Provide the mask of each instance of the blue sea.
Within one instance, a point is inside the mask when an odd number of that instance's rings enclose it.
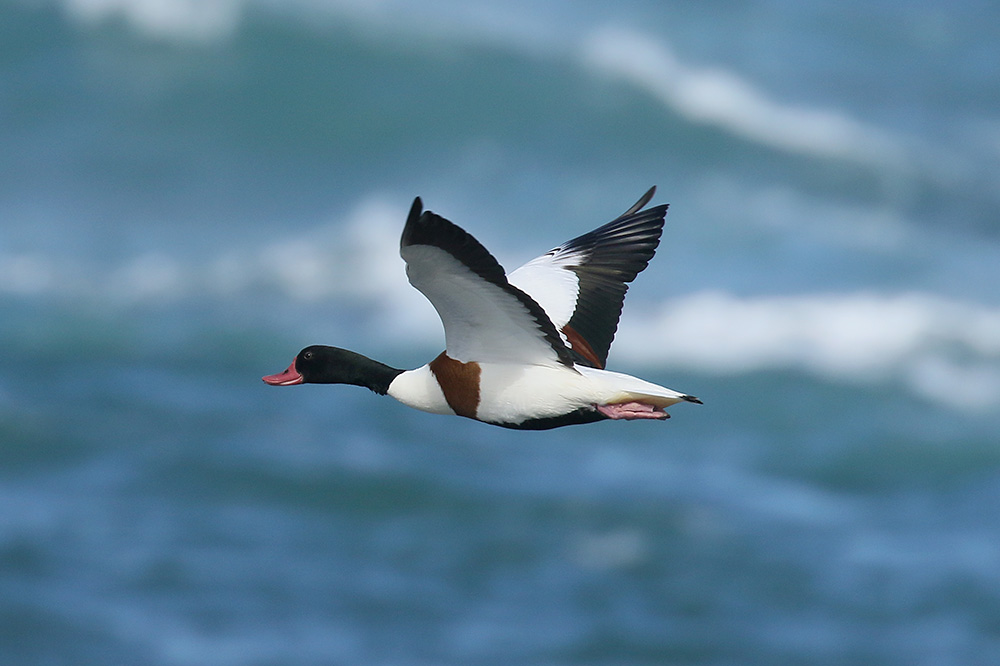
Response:
[[[395,0],[4,0],[0,2],[0,665],[780,665],[955,666],[1000,664],[1000,6],[986,2],[735,2]],[[397,243],[412,197],[475,234],[509,269],[620,214],[653,184],[670,209],[658,254],[630,291],[608,366],[701,397],[705,405],[677,404],[667,422],[607,422],[543,432],[518,432],[416,411],[349,385],[268,388],[260,377],[283,370],[302,346],[318,343],[347,347],[400,368],[418,367],[444,348],[434,309],[407,282]]]

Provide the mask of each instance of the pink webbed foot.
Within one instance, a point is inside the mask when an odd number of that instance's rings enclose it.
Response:
[[[630,402],[629,403],[602,405],[595,405],[597,411],[610,419],[623,419],[627,420],[644,419],[656,419],[660,420],[669,418],[669,415],[661,408],[646,404],[637,402]]]

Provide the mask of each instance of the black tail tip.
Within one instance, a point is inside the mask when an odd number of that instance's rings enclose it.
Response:
[[[694,396],[689,395],[685,395],[681,397],[685,401],[697,404],[703,404],[703,402],[698,398]]]

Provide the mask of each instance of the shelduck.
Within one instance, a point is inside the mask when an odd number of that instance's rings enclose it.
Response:
[[[628,285],[647,266],[659,243],[668,204],[643,209],[655,194],[654,186],[623,214],[607,224],[560,245],[507,275],[501,265],[473,236],[444,218],[424,209],[420,197],[415,198],[402,233],[400,249],[409,282],[431,302],[444,324],[446,350],[417,370],[400,370],[345,349],[319,345],[303,348],[284,372],[263,377],[269,385],[284,386],[306,383],[354,384],[426,412],[457,415],[508,428],[539,430],[611,419],[667,419],[666,407],[682,401],[702,404],[698,398],[625,374],[605,370],[606,359],[617,327]]]

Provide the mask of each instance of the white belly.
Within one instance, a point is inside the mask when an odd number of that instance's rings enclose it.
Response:
[[[518,423],[528,419],[540,419],[560,416],[580,408],[592,406],[600,397],[593,382],[582,374],[564,367],[506,365],[490,364],[482,366],[480,388],[480,401],[476,416],[481,420],[497,423]]]
[[[477,416],[480,420],[503,423],[518,423],[528,419],[539,419],[561,416],[582,408],[633,401],[640,401],[663,408],[681,400],[681,393],[626,374],[584,367],[573,370],[559,366],[489,365],[482,366],[481,397]]]

